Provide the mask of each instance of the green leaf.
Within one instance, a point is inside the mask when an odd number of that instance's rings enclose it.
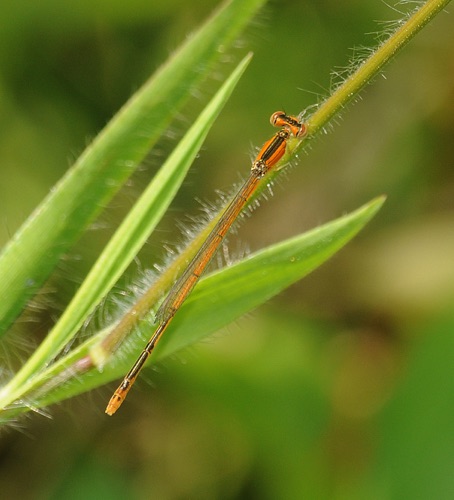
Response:
[[[352,239],[359,231],[375,214],[384,202],[384,197],[380,197],[350,214],[310,231],[267,248],[232,266],[210,275],[199,283],[174,319],[169,329],[169,334],[163,337],[156,349],[154,356],[155,361],[166,357],[183,348],[198,341],[210,333],[230,323],[247,312],[268,300],[318,267]]]
[[[187,41],[173,56],[124,106],[79,158],[73,166],[38,207],[4,249],[0,257],[0,335],[4,333],[26,303],[36,292],[55,267],[61,255],[67,251],[133,172],[181,109],[199,83],[211,73],[213,64],[220,59],[265,0],[232,0],[219,9],[196,34]]]

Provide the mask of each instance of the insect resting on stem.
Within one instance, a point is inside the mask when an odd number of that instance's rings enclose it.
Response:
[[[157,328],[134,364],[112,396],[105,411],[109,415],[113,415],[122,404],[142,368],[176,313],[191,292],[219,247],[225,236],[241,212],[256,190],[262,178],[275,167],[286,151],[287,142],[290,137],[301,138],[307,133],[306,124],[295,117],[278,110],[271,116],[270,121],[273,126],[280,127],[279,131],[264,144],[253,162],[249,176],[220,217],[215,226],[178,280],[174,284],[156,314]]]

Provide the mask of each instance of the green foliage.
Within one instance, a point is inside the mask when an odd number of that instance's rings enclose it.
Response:
[[[209,23],[146,85],[129,102],[86,151],[66,177],[35,212],[6,249],[0,259],[0,268],[11,270],[10,256],[31,251],[36,234],[44,235],[39,242],[39,250],[30,261],[29,280],[36,281],[35,274],[39,272],[42,280],[50,263],[54,263],[58,255],[48,250],[51,246],[62,251],[87,224],[91,217],[80,218],[75,202],[85,214],[94,213],[99,203],[105,201],[106,194],[99,195],[97,184],[111,187],[121,184],[120,178],[107,177],[103,174],[110,163],[136,165],[159,134],[164,132],[165,126],[188,95],[180,90],[188,87],[187,76],[196,61],[207,68],[218,51],[223,31],[231,35],[232,26],[241,27],[254,10],[247,13],[232,2],[219,12],[217,17]],[[8,384],[0,391],[0,406],[6,413],[6,420],[20,411],[42,406],[41,396],[75,376],[80,384],[80,374],[93,367],[101,369],[119,342],[127,336],[135,324],[135,317],[143,317],[165,291],[169,289],[174,278],[173,274],[158,286],[152,287],[151,300],[147,299],[146,307],[132,308],[124,314],[130,317],[122,331],[118,332],[112,327],[113,340],[96,347],[83,357],[81,349],[78,359],[62,363],[61,373],[48,373],[48,364],[57,358],[64,345],[72,342],[78,330],[125,270],[165,212],[202,144],[216,116],[232,91],[248,62],[248,56],[221,88],[190,129],[131,211],[95,264],[77,293],[45,340]],[[268,299],[284,287],[280,278],[288,285],[314,267],[312,251],[300,272],[297,266],[290,266],[290,280],[280,267],[273,273],[273,262],[268,262],[269,271],[267,280],[254,279],[254,269],[249,262],[248,272],[254,285],[248,295],[255,299],[247,308],[247,295],[230,296],[230,302],[225,303],[230,311],[220,323],[218,311],[213,317],[210,301],[204,300],[208,306],[196,316],[200,331],[192,328],[193,335],[185,339],[182,345],[188,345],[226,324],[253,307]],[[315,260],[319,264],[338,247],[337,241],[346,242],[342,229],[328,238],[329,246],[319,245]],[[113,379],[116,373],[105,369],[100,376],[90,377],[91,383],[86,389]],[[15,290],[9,275],[20,283],[23,270],[6,274],[6,283]],[[175,100],[176,106],[166,106],[168,114],[166,120],[162,118],[163,100]],[[137,129],[148,129],[143,120],[152,122],[151,132],[137,135]],[[95,192],[91,209],[84,193]],[[44,255],[48,258],[48,265],[39,265]],[[125,365],[116,362],[117,369],[125,370]],[[194,252],[199,245],[194,244],[187,249]],[[101,336],[108,336],[111,332],[107,327]],[[185,253],[183,260],[188,262],[192,256]],[[309,251],[303,242],[302,249],[303,255]],[[289,156],[297,148],[289,145]],[[10,312],[4,315],[6,324],[10,319]],[[286,252],[282,252],[281,259],[288,259]],[[350,237],[358,231],[356,226],[350,233]],[[66,226],[73,233],[68,237]],[[44,231],[49,225],[54,231]],[[309,118],[308,126],[314,128]],[[63,394],[73,394],[64,389]],[[260,266],[260,273],[267,268]],[[242,308],[235,307],[240,301]],[[360,216],[357,223],[363,224]]]
[[[105,342],[111,335],[112,305],[124,314],[136,293],[124,278],[106,301],[106,328],[91,336],[76,326],[97,304],[158,221],[162,224],[138,259],[148,269],[165,253],[160,244],[179,238],[168,233],[182,213],[194,213],[189,200],[230,184],[248,168],[244,153],[250,141],[261,144],[271,131],[264,118],[283,105],[290,113],[314,103],[314,94],[329,87],[328,98],[307,114],[311,136],[331,130],[326,121],[352,100],[383,64],[447,2],[429,0],[417,14],[403,17],[414,25],[393,22],[388,31],[400,34],[384,51],[361,50],[341,69],[348,46],[374,44],[361,34],[377,30],[371,20],[397,16],[382,3],[337,4],[286,2],[270,6],[268,19],[259,18],[260,36],[253,38],[254,59],[215,126],[167,221],[160,218],[188,166],[167,163],[146,190],[107,247],[104,230],[88,231],[75,251],[83,255],[77,265],[66,259],[45,289],[57,288],[47,309],[33,311],[38,322],[20,320],[4,338],[4,380],[22,338],[44,336],[66,289],[73,289],[91,261],[92,244],[102,256],[62,316],[61,337],[43,343],[30,360],[20,353],[24,366],[1,396],[12,405],[1,413],[2,422],[15,424],[17,415],[31,411],[26,430],[37,439],[11,432],[3,436],[0,480],[4,497],[82,498],[105,496],[136,498],[452,498],[453,398],[452,381],[453,331],[452,148],[451,82],[446,76],[452,56],[450,16],[440,15],[390,67],[386,81],[379,79],[331,136],[311,142],[311,155],[300,154],[306,167],[291,171],[291,183],[274,183],[275,196],[239,228],[240,238],[265,249],[201,279],[154,354],[161,372],[146,369],[124,408],[111,420],[102,413],[110,392],[107,388],[52,409],[54,420],[41,419],[46,407],[122,376],[153,329],[149,317],[130,333],[113,357]],[[209,2],[115,2],[73,5],[42,1],[34,7],[16,1],[4,6],[0,23],[0,126],[0,198],[7,210],[5,235],[63,172],[68,152],[81,149],[87,140],[124,101],[134,83],[142,80],[207,12]],[[100,161],[90,161],[93,177],[81,177],[53,209],[70,223],[64,231],[46,210],[35,212],[48,224],[32,231],[2,265],[2,320],[3,331],[41,282],[130,173],[156,139],[174,132],[174,112],[192,118],[181,135],[195,131],[182,157],[192,156],[245,68],[240,64],[223,87],[217,74],[231,72],[213,62],[233,58],[238,34],[260,2],[231,2],[236,15],[210,19],[206,26],[224,26],[223,36],[205,29],[186,41],[213,39],[199,46],[202,63],[191,66],[189,48],[187,74],[165,80],[160,92],[172,87],[171,100],[159,99],[160,113],[149,114],[144,101],[120,136],[112,136],[113,171]],[[199,341],[259,305],[328,259],[374,215],[382,199],[307,233],[287,238],[384,192],[389,197],[374,225],[320,270],[241,321],[241,327],[207,345]],[[214,97],[194,121],[184,102],[203,94],[211,74]],[[171,282],[166,268],[157,280],[156,301],[160,300]],[[367,63],[345,89],[337,79],[358,69],[359,59]],[[209,224],[177,258],[187,262]],[[306,143],[293,142],[288,152],[290,161]],[[108,209],[110,226],[117,227],[115,206]],[[137,158],[130,165],[120,163],[125,151]],[[112,123],[134,109],[135,97]],[[103,185],[102,175],[124,177]],[[64,342],[76,341],[54,360]],[[336,66],[335,84],[329,81],[328,71]],[[212,50],[225,35],[222,53]],[[109,125],[94,144],[108,137]],[[25,455],[27,459],[27,481],[23,481]],[[75,164],[91,156],[88,149]]]

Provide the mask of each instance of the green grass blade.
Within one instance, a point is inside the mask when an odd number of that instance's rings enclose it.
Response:
[[[188,170],[219,113],[231,94],[251,59],[249,54],[237,67],[203,111],[183,138],[134,206],[122,224],[111,239],[71,302],[53,329],[23,367],[7,385],[3,387],[0,393],[0,408],[20,398],[34,383],[33,377],[51,360],[57,356],[60,351],[75,335],[86,319],[119,278],[134,258],[162,217],[182,183]]]
[[[319,266],[334,254],[359,232],[380,208],[384,201],[384,197],[380,197],[351,213],[318,228],[265,249],[234,265],[212,274],[201,280],[176,316],[166,334],[160,342],[152,357],[151,362],[159,361],[190,345],[195,343],[266,301]],[[144,321],[141,326],[143,333],[135,331],[112,361],[106,364],[102,372],[92,369],[33,399],[33,404],[40,408],[84,392],[120,377],[128,370],[143,346],[143,337],[150,335],[150,325]],[[90,349],[99,339],[94,337],[59,361],[46,372],[42,374],[43,379],[48,380],[54,377],[58,380],[58,374],[74,365],[88,354]],[[16,411],[28,411],[27,407]],[[105,332],[101,332],[97,337],[102,337]],[[9,415],[7,410],[3,416]]]
[[[155,358],[157,360],[170,355],[184,347],[197,342],[209,333],[217,330],[268,300],[318,267],[351,240],[376,213],[384,202],[384,196],[374,200],[350,214],[303,234],[269,247],[234,265],[212,274],[200,283],[175,317],[167,335],[163,337],[156,349]]]
[[[4,249],[0,258],[0,336],[20,312],[25,304],[36,292],[55,267],[61,255],[66,252],[132,173],[187,100],[191,98],[196,87],[211,71],[212,66],[222,55],[219,46],[228,49],[265,0],[232,0],[226,4],[192,37],[171,58],[124,106],[79,158],[73,166],[29,218]]]

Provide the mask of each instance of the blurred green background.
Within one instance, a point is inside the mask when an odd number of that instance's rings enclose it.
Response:
[[[274,195],[229,240],[233,259],[248,247],[254,250],[334,218],[384,192],[389,196],[384,208],[352,244],[314,274],[207,342],[146,373],[122,410],[112,419],[102,413],[113,386],[50,409],[51,419],[34,414],[0,437],[0,488],[2,498],[129,499],[295,499],[299,498],[454,499],[454,36],[453,17],[442,13],[400,54],[355,105],[350,106],[329,133],[314,142],[309,152],[273,186]],[[213,0],[151,2],[143,0],[86,2],[3,1],[0,24],[0,245],[5,243],[83,149],[138,86],[147,78],[220,2]],[[341,72],[349,65],[353,47],[375,45],[375,34],[388,26],[376,23],[402,17],[379,0],[271,1],[239,43],[238,54],[253,49],[254,60],[214,128],[165,221],[140,256],[144,269],[165,258],[164,242],[178,243],[181,238],[175,223],[201,211],[197,199],[215,201],[217,189],[225,191],[247,171],[250,153],[273,133],[267,118],[278,108],[296,114],[328,93],[332,71]],[[176,123],[173,133],[146,161],[140,173],[66,259],[0,350],[6,364],[25,357],[51,326],[124,213],[181,133]],[[195,96],[194,108],[204,104],[211,89],[209,84],[205,95]],[[227,64],[213,77],[222,79],[232,66]],[[190,106],[182,122],[194,118]]]

